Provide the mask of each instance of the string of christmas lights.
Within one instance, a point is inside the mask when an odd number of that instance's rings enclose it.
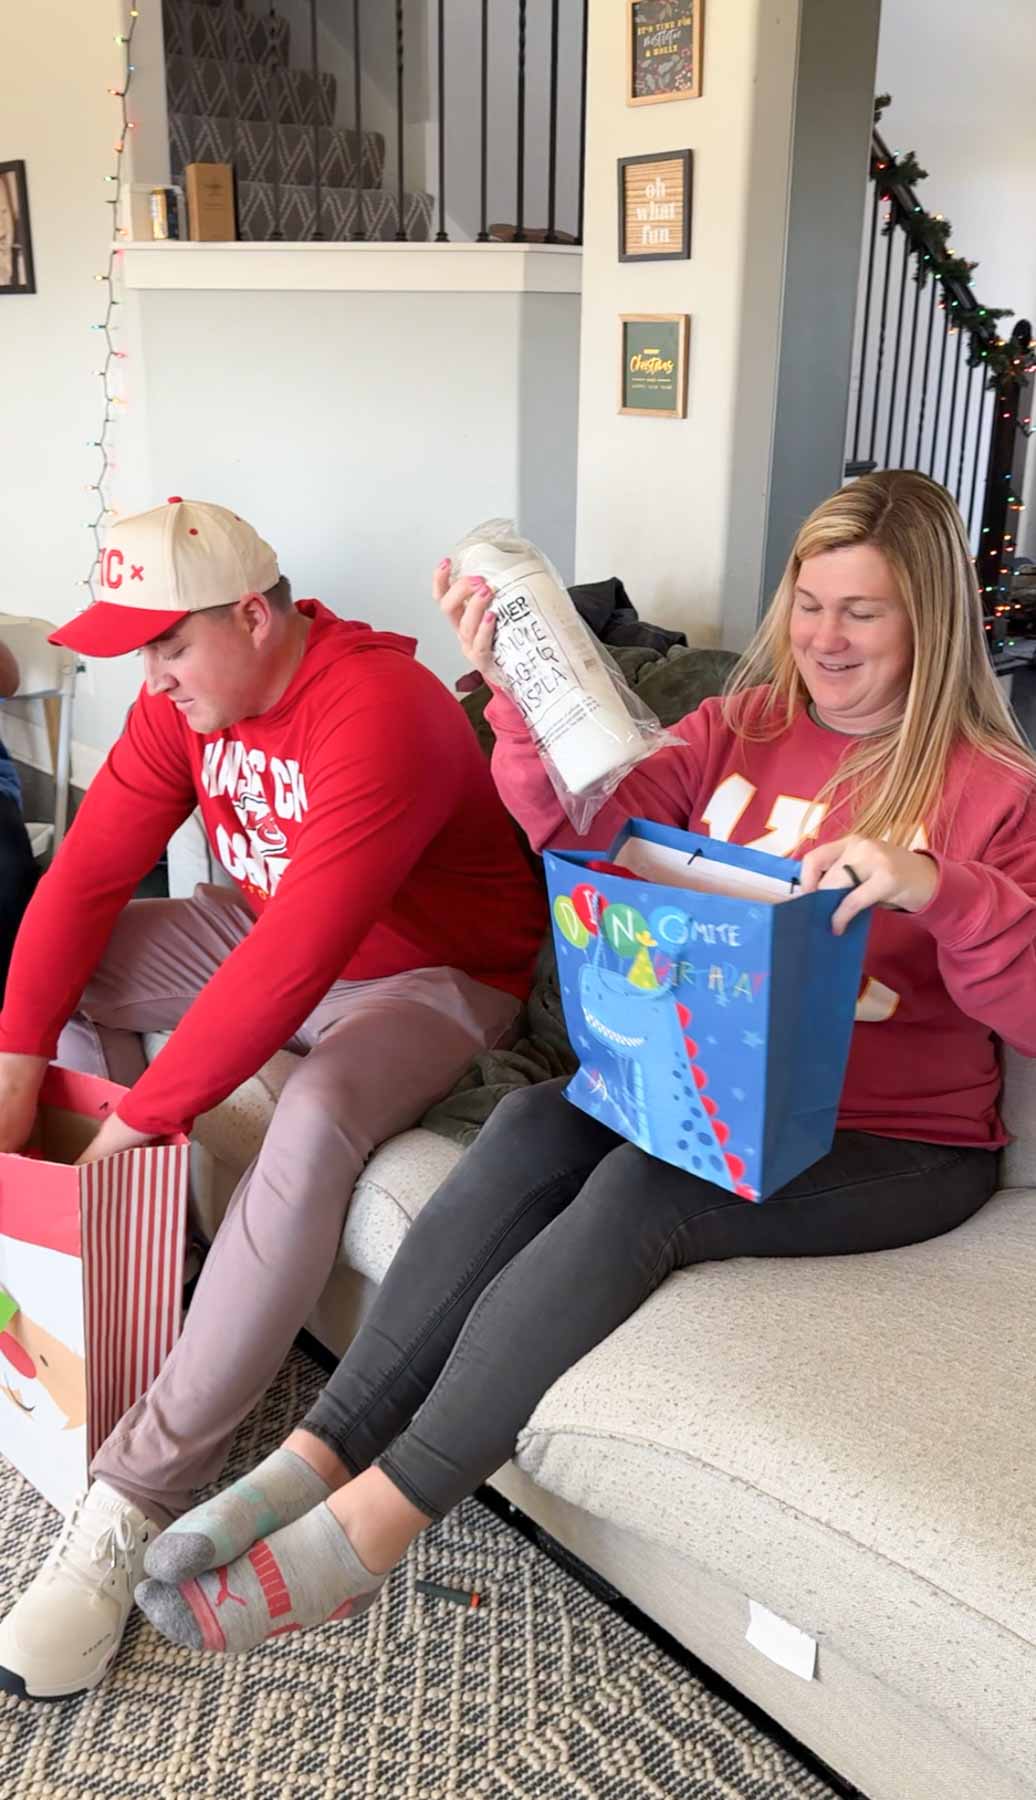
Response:
[[[88,448],[99,451],[100,467],[96,479],[87,485],[86,491],[97,495],[97,514],[85,524],[94,539],[94,555],[89,574],[80,584],[88,590],[91,603],[95,597],[95,581],[100,563],[104,522],[115,512],[109,503],[108,480],[114,468],[111,456],[110,432],[117,415],[115,409],[125,404],[124,398],[113,389],[113,365],[126,359],[126,353],[115,346],[112,334],[117,328],[113,317],[121,302],[116,293],[118,264],[121,255],[119,214],[124,182],[123,164],[129,132],[135,129],[135,123],[129,116],[127,101],[135,71],[132,59],[132,45],[140,10],[132,6],[129,15],[128,31],[115,34],[115,43],[121,47],[123,62],[121,86],[108,90],[119,102],[120,115],[119,136],[114,146],[115,158],[114,171],[103,178],[112,191],[107,202],[112,210],[111,244],[106,270],[96,275],[95,280],[106,287],[106,308],[103,320],[92,326],[92,331],[103,333],[106,352],[103,367],[97,371],[104,395],[104,410],[99,436],[88,441]]]

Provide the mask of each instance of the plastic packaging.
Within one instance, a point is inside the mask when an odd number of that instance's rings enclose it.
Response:
[[[616,665],[582,621],[552,563],[507,520],[492,520],[476,528],[455,548],[451,560],[453,577],[482,577],[495,591],[494,681],[512,698],[524,716],[564,811],[578,833],[583,836],[600,807],[633,768],[664,745],[678,742],[629,688]]]

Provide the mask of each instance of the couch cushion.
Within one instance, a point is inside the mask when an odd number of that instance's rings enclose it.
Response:
[[[1003,1154],[1003,1184],[1012,1187],[1036,1185],[1036,1060],[1006,1048],[1003,1052],[1004,1085],[1002,1097],[1002,1111],[1006,1127],[1014,1139]]]
[[[954,1721],[1001,1759],[1030,1772],[1036,1749],[1031,1693],[1036,1676],[1036,1426],[1031,1327],[1036,1271],[1036,1191],[1000,1193],[963,1227],[931,1243],[879,1255],[777,1262],[744,1260],[686,1270],[668,1280],[643,1309],[550,1389],[519,1439],[518,1465],[559,1497],[689,1556],[821,1640],[832,1636],[841,1653]]]
[[[425,1129],[415,1128],[388,1141],[374,1153],[356,1184],[343,1235],[340,1257],[352,1268],[375,1282],[380,1282],[416,1215],[463,1155],[460,1147]]]

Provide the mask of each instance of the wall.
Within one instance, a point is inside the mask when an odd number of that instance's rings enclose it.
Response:
[[[227,499],[269,533],[301,591],[318,591],[330,604],[421,636],[429,659],[445,677],[459,672],[452,639],[428,601],[429,569],[454,539],[487,514],[514,513],[572,576],[579,293],[353,294],[126,293],[119,313],[126,408],[119,418],[112,499],[125,514],[178,491]],[[0,14],[0,156],[27,159],[38,294],[6,302],[0,348],[0,513],[7,573],[0,608],[65,621],[87,600],[80,583],[92,563],[90,483],[98,460],[86,445],[100,426],[99,336],[89,331],[103,311],[95,274],[105,266],[112,221],[104,175],[111,170],[120,109],[107,90],[120,83],[119,9],[103,0],[91,8],[50,0],[45,37],[31,8],[4,8]],[[90,662],[77,695],[73,779],[87,784],[116,733],[140,682],[138,661]],[[143,8],[134,46],[139,177],[154,176],[165,152],[158,8]],[[7,710],[3,730],[16,754],[46,762],[46,735],[15,706]]]
[[[727,637],[744,636],[743,618],[754,615],[760,583],[777,360],[798,14],[797,0],[734,0],[705,12],[704,91],[699,100],[632,108],[624,105],[626,5],[592,5],[590,17],[588,124],[576,565],[579,580],[612,573],[623,577],[642,613],[682,628],[699,644],[721,640],[726,616],[738,622]],[[695,151],[691,261],[619,265],[616,253],[616,160],[620,155],[687,147]],[[617,415],[620,312],[688,312],[691,316],[688,418],[684,421],[637,419]],[[737,574],[729,568],[729,546],[735,546]]]
[[[432,566],[471,526],[492,515],[513,515],[552,555],[570,580],[573,564],[578,294],[235,292],[187,290],[136,294],[143,357],[148,369],[146,453],[153,501],[172,493],[216,500],[240,510],[273,544],[299,598],[315,594],[340,613],[420,637],[422,658],[447,680],[463,667],[451,632],[429,599]],[[108,742],[116,725],[110,688],[103,701],[82,700],[75,735],[88,743]],[[140,671],[133,658],[120,664],[128,700]]]
[[[96,476],[97,456],[86,447],[100,425],[99,337],[88,329],[101,315],[101,293],[93,275],[105,267],[112,222],[103,175],[112,168],[118,109],[106,89],[118,83],[120,63],[114,36],[119,29],[119,8],[109,0],[48,0],[45,22],[36,7],[10,4],[0,8],[0,159],[26,160],[37,294],[3,299],[0,341],[0,523],[4,546],[4,577],[0,609],[64,620],[84,602],[80,583],[92,564],[94,540],[83,524],[92,515],[94,498],[83,487]]]
[[[884,0],[879,43],[877,89],[893,96],[880,127],[893,150],[914,149],[930,177],[921,187],[922,204],[952,220],[954,250],[980,263],[973,282],[981,302],[1013,307],[1017,315],[1036,323],[1036,116],[1031,100],[1036,83],[1036,38],[1032,0],[987,0],[978,8],[968,0],[948,0],[938,8],[937,26],[929,0]],[[1027,507],[1020,549],[1036,558],[1036,455],[1031,444],[1027,470]]]

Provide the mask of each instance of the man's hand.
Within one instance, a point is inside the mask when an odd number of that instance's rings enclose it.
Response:
[[[21,1150],[30,1136],[35,1122],[40,1088],[48,1065],[47,1058],[11,1053],[0,1053],[0,1152],[16,1152]]]
[[[88,1164],[129,1149],[143,1146],[153,1141],[151,1137],[135,1130],[124,1123],[116,1113],[107,1118],[90,1144],[77,1160],[77,1166]]]
[[[853,835],[820,846],[802,860],[802,892],[851,887],[851,893],[835,912],[831,923],[835,933],[840,936],[854,917],[869,906],[884,905],[913,913],[922,909],[933,898],[939,879],[937,863],[925,855]]]

